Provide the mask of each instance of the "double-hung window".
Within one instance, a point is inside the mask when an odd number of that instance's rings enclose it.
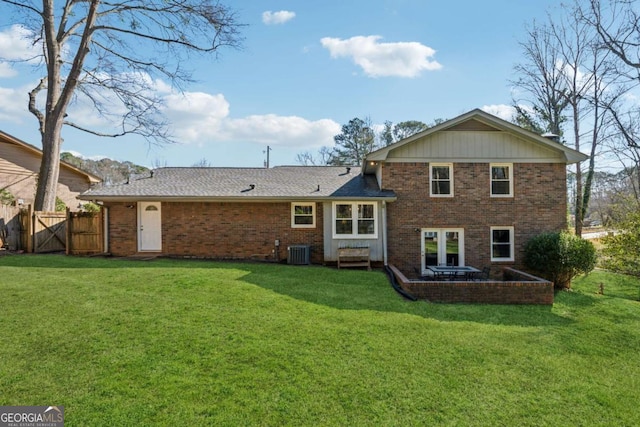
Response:
[[[430,195],[433,197],[453,197],[453,164],[449,163],[444,164],[436,163],[432,163],[430,166]]]
[[[333,207],[333,238],[377,238],[377,212],[375,203],[359,202],[334,202]]]
[[[491,228],[491,261],[514,261],[514,227],[511,226],[501,227],[496,226]]]
[[[291,228],[315,228],[315,203],[291,203]]]
[[[513,197],[513,165],[504,163],[494,163],[490,165],[491,183],[491,197]]]

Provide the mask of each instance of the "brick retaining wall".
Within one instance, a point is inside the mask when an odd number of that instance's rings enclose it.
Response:
[[[514,278],[510,281],[432,281],[410,280],[399,270],[395,266],[390,266],[399,285],[406,291],[417,298],[434,302],[457,303],[521,304],[530,304],[553,305],[554,289],[553,283],[517,270],[509,268],[504,268],[504,275]]]

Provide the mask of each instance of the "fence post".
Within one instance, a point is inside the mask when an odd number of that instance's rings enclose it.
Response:
[[[71,253],[71,247],[70,249],[72,238],[71,240],[72,232],[72,221],[70,208],[67,205],[66,210],[66,223],[65,250],[65,254],[68,255]]]
[[[35,212],[33,209],[33,205],[29,204],[28,209],[28,227],[27,242],[28,240],[27,249],[27,253],[33,253],[33,249],[35,244],[35,237],[36,239],[35,232]]]

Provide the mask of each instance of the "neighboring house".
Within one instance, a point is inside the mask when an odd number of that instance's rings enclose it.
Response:
[[[117,186],[94,188],[81,195],[81,199],[101,202],[107,208],[108,252],[121,256],[147,252],[175,256],[282,260],[287,258],[287,246],[310,245],[312,263],[331,263],[337,261],[338,248],[346,246],[368,246],[372,261],[394,264],[406,272],[427,273],[426,266],[432,264],[472,265],[478,267],[497,265],[522,266],[523,247],[529,238],[542,232],[566,229],[566,165],[584,160],[587,156],[479,110],[474,110],[368,155],[362,167],[326,167],[304,166],[263,169],[222,168],[162,168],[145,177]]]
[[[41,150],[4,132],[0,131],[0,189],[6,189],[15,197],[16,202],[21,201],[23,205],[33,204],[35,196],[38,175],[43,154]],[[57,196],[72,210],[77,210],[79,202],[77,196],[81,193],[88,190],[93,184],[100,182],[99,178],[64,162],[61,162],[57,191]]]

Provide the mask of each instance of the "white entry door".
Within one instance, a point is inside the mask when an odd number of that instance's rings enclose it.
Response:
[[[161,202],[138,202],[138,251],[162,251],[161,219]]]

